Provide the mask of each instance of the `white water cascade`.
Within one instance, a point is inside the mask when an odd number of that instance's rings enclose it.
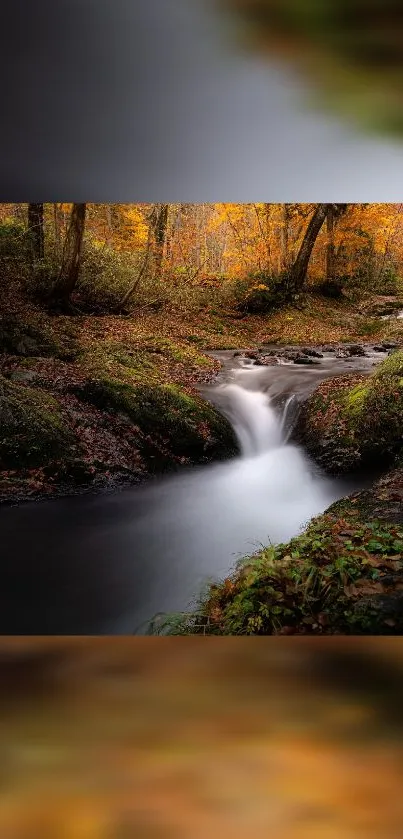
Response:
[[[239,557],[254,553],[265,545],[289,541],[313,517],[321,513],[334,501],[350,491],[346,483],[328,478],[319,472],[300,447],[287,441],[286,409],[294,397],[289,396],[281,413],[276,410],[266,393],[230,382],[210,390],[211,399],[232,424],[240,445],[240,455],[226,462],[207,466],[175,476],[148,490],[153,496],[154,515],[147,525],[147,553],[153,563],[161,562],[169,567],[169,576],[159,577],[159,590],[155,597],[155,610],[144,614],[144,619],[157,612],[184,611],[198,594],[207,579],[223,577],[230,573]]]
[[[253,553],[265,545],[288,541],[314,516],[322,512],[335,500],[350,491],[345,483],[325,477],[314,467],[301,448],[287,440],[286,401],[282,417],[264,391],[256,389],[257,378],[252,375],[242,380],[209,389],[210,399],[231,421],[240,444],[241,454],[227,461],[187,470],[111,496],[100,496],[21,506],[3,512],[2,542],[10,545],[8,573],[13,585],[17,558],[27,600],[15,597],[9,610],[8,627],[40,634],[45,631],[85,634],[100,631],[110,633],[142,632],[153,616],[162,612],[185,611],[192,606],[207,580],[222,578],[230,574],[238,558]],[[27,623],[28,604],[40,604]],[[55,555],[60,582],[55,586]]]
[[[238,440],[242,455],[246,457],[261,454],[270,449],[280,446],[282,441],[282,424],[270,403],[268,395],[263,392],[247,390],[237,384],[223,385],[220,390],[224,399],[222,409],[232,424]]]

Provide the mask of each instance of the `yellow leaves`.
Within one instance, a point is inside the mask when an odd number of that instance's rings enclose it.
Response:
[[[105,242],[104,242],[101,240],[95,238],[93,239],[92,240],[92,245],[95,249],[100,250],[105,246]]]

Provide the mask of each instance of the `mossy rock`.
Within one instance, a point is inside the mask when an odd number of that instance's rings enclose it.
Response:
[[[67,428],[58,402],[50,396],[36,389],[14,384],[0,376],[0,463],[2,469],[7,469],[43,466],[59,459],[65,459],[67,453],[72,451],[76,442],[74,436]]]
[[[403,350],[391,354],[370,376],[342,376],[323,382],[303,406],[297,423],[295,437],[305,445],[308,451],[325,470],[334,474],[343,473],[378,462],[389,463],[403,451]]]
[[[121,342],[100,340],[92,345],[83,349],[80,361],[83,368],[93,380],[103,380],[114,375],[123,379],[127,376],[138,382],[144,380],[152,381],[157,371],[148,353],[142,349],[131,349]]]
[[[139,446],[145,453],[149,453],[150,442],[161,446],[173,456],[174,462],[187,461],[191,463],[201,463],[230,457],[236,453],[237,445],[232,428],[226,419],[210,405],[196,396],[190,395],[175,385],[129,385],[110,380],[90,381],[76,391],[79,398],[86,400],[100,408],[115,412],[126,414],[140,430]]]
[[[99,380],[110,379],[126,381],[131,384],[158,384],[177,363],[190,372],[202,368],[210,369],[214,367],[213,360],[202,354],[193,346],[174,342],[167,339],[150,336],[142,341],[141,346],[134,342],[131,346],[128,342],[112,340],[97,343],[84,349],[80,360],[89,377]]]
[[[78,354],[78,348],[73,335],[66,330],[66,335],[56,336],[48,322],[41,323],[34,321],[27,323],[16,316],[2,316],[0,318],[0,351],[24,357],[54,357],[66,360],[74,360]]]

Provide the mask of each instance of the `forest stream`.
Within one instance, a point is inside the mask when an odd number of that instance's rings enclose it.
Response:
[[[226,576],[241,555],[251,554],[264,544],[288,541],[313,517],[323,512],[332,502],[367,484],[368,476],[334,479],[324,475],[290,436],[299,401],[307,397],[323,379],[347,372],[369,372],[387,353],[370,353],[361,358],[337,358],[329,352],[310,366],[298,366],[280,360],[273,366],[257,366],[254,361],[232,351],[214,353],[221,362],[221,372],[213,385],[203,387],[203,394],[233,423],[241,453],[230,461],[183,470],[173,476],[155,479],[146,485],[114,493],[30,503],[0,510],[2,565],[0,585],[0,633],[7,634],[143,634],[155,614],[189,610],[208,579]]]

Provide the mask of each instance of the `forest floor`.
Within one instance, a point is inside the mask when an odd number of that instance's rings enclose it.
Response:
[[[171,427],[146,430],[141,421],[140,394],[151,393],[155,410],[167,410],[167,393],[172,403],[175,416],[182,410],[193,412],[185,430],[210,440],[206,459],[213,459],[220,446],[211,444],[209,425],[215,417],[203,415],[197,385],[213,380],[220,364],[203,351],[225,349],[256,349],[262,344],[315,344],[383,340],[403,336],[403,320],[385,320],[376,313],[398,301],[387,297],[367,298],[357,303],[331,301],[310,292],[297,307],[290,307],[269,315],[240,317],[240,313],[209,308],[193,312],[165,309],[159,312],[141,310],[129,317],[107,316],[51,316],[35,305],[13,295],[1,302],[0,380],[3,384],[0,403],[2,423],[0,502],[18,501],[142,481],[151,473],[192,462],[191,454],[183,456],[172,447],[173,416]],[[38,450],[31,426],[29,446],[24,437],[32,403],[38,415],[38,435],[45,428],[47,437],[58,450],[54,455]],[[102,382],[104,400],[87,398],[88,384]],[[14,450],[7,436],[6,420],[10,413],[10,404],[17,412],[9,427],[16,441]],[[224,428],[223,456],[230,445]],[[131,408],[128,421],[127,408],[129,396]],[[21,401],[25,406],[25,413],[21,419]],[[163,404],[155,401],[157,395],[165,400]],[[132,397],[137,399],[135,412]]]

